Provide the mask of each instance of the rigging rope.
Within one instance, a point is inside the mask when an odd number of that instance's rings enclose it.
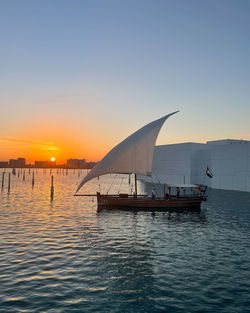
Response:
[[[158,184],[161,184],[160,180],[156,172],[155,171],[154,175],[158,182]],[[155,190],[156,195],[158,198],[158,193],[156,189]],[[152,182],[154,185],[153,178],[151,175],[152,179]]]
[[[124,178],[124,175],[121,180],[121,181],[118,191],[118,195],[120,193],[120,189]]]
[[[99,192],[101,195],[101,187],[99,179],[99,175],[97,178],[98,180]]]
[[[106,194],[108,194],[114,182],[116,177],[117,177],[117,173],[114,177],[112,182],[109,188],[110,189],[108,189]]]

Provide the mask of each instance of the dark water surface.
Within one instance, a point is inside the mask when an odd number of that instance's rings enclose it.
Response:
[[[31,188],[31,176],[26,172],[26,180],[12,176],[11,192],[8,197],[6,187],[0,193],[0,312],[185,312],[250,312],[250,193],[209,190],[209,202],[202,204],[201,213],[156,213],[153,217],[150,212],[131,213],[122,211],[96,213],[96,203],[92,198],[72,197],[81,178],[71,170],[68,175],[54,174],[55,184],[55,199],[50,203],[49,192],[50,175],[41,170],[35,176],[35,187]],[[98,182],[90,182],[86,187],[85,192],[94,192],[98,187]],[[114,191],[127,183],[127,178],[114,184]],[[102,188],[111,181],[113,177],[102,177],[101,182]]]

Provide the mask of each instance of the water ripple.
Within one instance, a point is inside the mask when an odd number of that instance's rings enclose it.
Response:
[[[26,175],[26,181],[13,177],[10,196],[5,189],[0,192],[0,312],[147,312],[247,312],[250,305],[249,295],[250,285],[250,249],[250,204],[249,195],[244,193],[217,191],[209,191],[209,201],[204,204],[200,213],[157,213],[153,216],[148,212],[96,212],[96,202],[89,198],[78,198],[72,196],[81,177],[72,171],[67,175],[55,175],[55,199],[51,204],[49,196],[50,175],[41,171],[36,174],[35,187],[31,189],[31,175]],[[88,192],[93,192],[97,186],[94,181],[88,185]],[[104,185],[112,178],[101,178]]]

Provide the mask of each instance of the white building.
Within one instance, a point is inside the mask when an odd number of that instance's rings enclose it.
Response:
[[[244,191],[250,192],[250,141],[225,139],[225,140],[210,141],[205,144],[195,143],[187,143],[156,146],[154,154],[152,174],[154,181],[165,182],[172,184],[205,184],[212,188],[221,189]],[[213,174],[213,178],[206,177],[206,171],[207,165]]]

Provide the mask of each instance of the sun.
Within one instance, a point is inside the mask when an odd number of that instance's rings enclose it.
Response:
[[[56,158],[55,160],[55,157],[51,157],[50,161],[51,159],[51,162],[55,162]]]

